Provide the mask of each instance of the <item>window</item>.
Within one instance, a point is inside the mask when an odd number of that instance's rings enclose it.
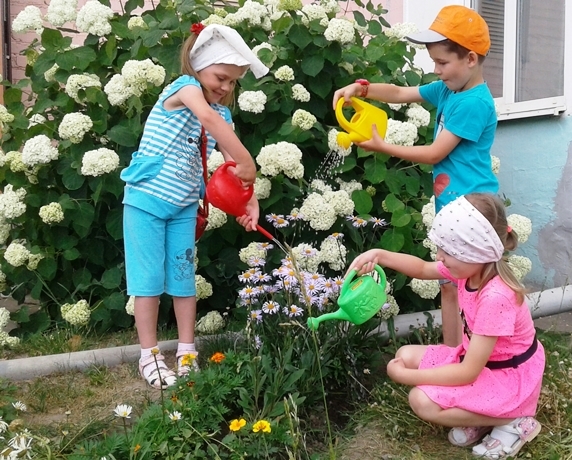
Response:
[[[500,120],[560,113],[566,109],[564,94],[565,36],[565,0],[473,0],[469,6],[477,10],[485,19],[489,26],[491,38],[491,49],[484,65],[485,78],[490,87],[498,107]]]

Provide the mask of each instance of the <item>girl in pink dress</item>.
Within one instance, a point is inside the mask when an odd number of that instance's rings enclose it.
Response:
[[[495,195],[475,193],[461,197],[445,206],[435,217],[429,237],[438,247],[435,262],[429,262],[413,256],[375,249],[363,253],[354,260],[348,270],[356,269],[361,274],[371,272],[377,263],[417,279],[449,279],[457,284],[463,332],[462,344],[455,348],[444,345],[407,345],[400,348],[387,367],[388,376],[398,383],[413,386],[409,395],[410,408],[423,420],[450,427],[449,439],[454,445],[469,446],[491,431],[473,450],[474,455],[493,459],[516,455],[523,445],[537,436],[541,427],[535,418],[545,363],[544,349],[536,338],[533,321],[524,297],[524,288],[513,273],[503,255],[517,247],[517,234],[508,226],[503,203]]]

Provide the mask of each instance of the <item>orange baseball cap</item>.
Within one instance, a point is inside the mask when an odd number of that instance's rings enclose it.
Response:
[[[459,5],[451,5],[442,8],[428,30],[417,33],[406,37],[410,42],[422,44],[434,43],[448,39],[480,55],[486,56],[490,48],[490,39],[488,26],[484,19],[475,11],[469,8]]]

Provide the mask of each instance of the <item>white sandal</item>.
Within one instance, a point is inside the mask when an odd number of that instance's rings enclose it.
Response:
[[[508,456],[515,457],[526,442],[532,441],[541,431],[541,426],[539,422],[532,417],[520,417],[505,425],[494,427],[490,435],[486,436],[481,443],[472,448],[473,455],[483,458],[498,459]],[[507,434],[513,436],[514,440],[511,445],[505,444],[497,438],[503,438],[507,439]]]
[[[175,373],[167,367],[164,361],[164,356],[160,354],[152,355],[139,362],[139,371],[144,380],[153,388],[162,390],[167,388],[176,384],[177,379]],[[151,371],[147,376],[144,371],[147,367],[152,366]]]
[[[180,351],[176,353],[177,363],[177,374],[179,377],[183,377],[189,374],[191,370],[195,372],[199,372],[200,370],[198,363],[198,352],[194,351]]]
[[[450,430],[448,434],[448,439],[452,445],[460,447],[466,447],[477,442],[482,439],[482,437],[492,429],[492,427],[482,426],[484,427],[455,427]]]

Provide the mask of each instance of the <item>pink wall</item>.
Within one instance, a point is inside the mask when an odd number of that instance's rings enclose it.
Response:
[[[11,33],[11,49],[10,58],[12,62],[12,81],[16,81],[24,77],[24,71],[26,64],[26,58],[20,53],[38,36],[34,33],[19,34]],[[38,7],[41,11],[45,13],[51,0],[10,0],[10,12],[11,22],[27,5],[33,5]],[[385,18],[390,24],[402,22],[403,14],[403,0],[386,0],[380,3],[389,11]],[[339,3],[342,10],[351,11],[357,9],[354,2],[348,0],[347,2],[340,1]],[[121,11],[120,0],[111,0],[112,8],[116,11]],[[74,43],[81,43],[82,38],[82,34],[77,34],[74,38]],[[83,6],[87,0],[78,0],[78,8]],[[152,3],[151,0],[146,0],[146,5],[150,8]],[[313,0],[303,0],[303,3],[311,3]],[[369,13],[364,11],[364,15],[369,19]]]

